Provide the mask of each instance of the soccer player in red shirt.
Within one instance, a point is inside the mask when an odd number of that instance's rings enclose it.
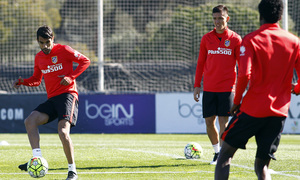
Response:
[[[299,75],[300,71],[300,43],[299,38],[280,28],[278,22],[281,18],[283,10],[283,4],[282,0],[261,0],[258,6],[260,17],[261,28],[245,36],[240,49],[240,55],[238,77],[236,88],[236,93],[234,99],[234,104],[231,111],[234,115],[221,137],[224,140],[217,163],[215,171],[215,180],[228,179],[231,160],[238,148],[245,149],[248,141],[251,137],[255,136],[257,147],[255,162],[255,173],[259,179],[271,179],[271,175],[268,171],[268,167],[271,159],[275,159],[274,153],[276,152],[279,144],[281,135],[288,112],[291,96],[291,88],[293,93],[299,94],[299,83],[293,90],[292,81],[294,67]],[[248,84],[250,81],[248,90],[243,98],[243,94]]]
[[[65,45],[55,44],[53,32],[51,28],[47,26],[42,26],[37,31],[37,41],[41,49],[41,51],[35,55],[35,62],[33,75],[27,79],[20,78],[14,82],[13,86],[18,89],[20,85],[31,86],[36,86],[40,85],[43,76],[44,78],[48,99],[48,100],[37,107],[25,120],[25,125],[31,147],[33,152],[33,156],[42,156],[39,142],[40,142],[38,126],[48,123],[58,118],[58,132],[68,163],[68,175],[67,180],[73,180],[78,178],[74,158],[74,149],[70,135],[70,128],[76,125],[78,110],[78,94],[75,80],[84,70],[88,68],[90,61],[89,59],[80,53]],[[19,165],[19,169],[27,171],[27,163]],[[73,70],[73,62],[78,63],[77,69]]]
[[[205,120],[207,128],[207,133],[215,152],[212,162],[209,164],[216,164],[220,149],[219,136],[224,130],[228,123],[229,112],[233,102],[233,92],[236,81],[236,64],[239,56],[239,52],[241,41],[241,37],[236,33],[227,28],[227,24],[230,18],[228,15],[228,10],[226,6],[222,5],[215,6],[212,11],[213,21],[216,28],[203,36],[200,44],[200,48],[198,60],[195,77],[194,92],[194,99],[197,103],[199,101],[202,76],[203,74],[203,116]],[[215,123],[217,115],[220,127],[220,133],[219,133]]]

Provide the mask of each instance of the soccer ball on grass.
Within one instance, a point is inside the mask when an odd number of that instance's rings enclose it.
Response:
[[[27,168],[28,172],[31,177],[36,178],[44,177],[48,171],[48,164],[46,160],[42,157],[33,157],[28,161],[27,166]]]
[[[184,153],[186,158],[189,159],[199,159],[201,158],[203,154],[203,150],[201,146],[202,145],[198,145],[200,144],[193,142],[191,142],[187,144],[184,149]]]

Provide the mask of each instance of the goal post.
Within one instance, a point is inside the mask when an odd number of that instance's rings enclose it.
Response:
[[[290,30],[288,28],[288,0],[283,0],[284,10],[283,8],[282,23],[282,28],[286,30],[286,31]]]
[[[104,44],[103,27],[103,0],[98,0],[98,80],[98,91],[100,92],[104,92]]]

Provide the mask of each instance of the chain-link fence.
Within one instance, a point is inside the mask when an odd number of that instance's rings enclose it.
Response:
[[[104,60],[103,64],[104,76],[104,91],[110,93],[142,93],[169,92],[188,92],[193,91],[193,86],[200,41],[203,35],[213,29],[212,16],[211,12],[213,7],[219,4],[224,4],[228,7],[230,19],[228,27],[243,36],[259,27],[259,15],[257,10],[258,0],[249,1],[245,0],[152,0],[145,1],[137,0],[103,0],[103,7],[103,28]],[[99,92],[99,85],[100,81],[98,71],[99,67],[98,48],[98,29],[99,0],[0,0],[0,92],[5,93],[45,93],[45,87],[44,82],[38,87],[22,87],[18,90],[12,89],[12,83],[20,76],[27,78],[33,74],[34,56],[40,50],[36,41],[36,31],[39,26],[46,24],[53,28],[55,33],[55,42],[68,45],[89,57],[92,62],[90,66],[77,80],[79,92],[84,93]],[[299,0],[289,0],[289,30],[296,35],[300,30],[300,14],[298,10],[300,5]]]

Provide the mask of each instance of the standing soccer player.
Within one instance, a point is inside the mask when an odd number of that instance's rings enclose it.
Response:
[[[68,175],[67,180],[74,180],[78,178],[74,159],[74,149],[70,135],[70,128],[76,125],[78,110],[78,94],[75,79],[83,72],[87,69],[90,63],[89,59],[80,53],[65,45],[55,44],[53,32],[51,28],[47,26],[42,26],[37,31],[37,41],[41,49],[41,51],[35,55],[35,62],[33,75],[27,79],[20,78],[14,82],[13,86],[18,89],[20,85],[31,86],[39,86],[42,80],[42,77],[44,77],[48,100],[40,105],[35,109],[32,112],[25,120],[25,125],[31,147],[32,147],[33,156],[42,156],[40,145],[40,140],[38,126],[48,123],[58,118],[58,133],[63,146],[63,149],[68,162]],[[27,163],[19,165],[19,169],[27,171]],[[77,69],[73,70],[73,62],[78,63]]]
[[[230,18],[228,15],[228,10],[226,6],[222,5],[218,5],[212,9],[213,22],[215,27],[216,28],[203,36],[201,41],[195,77],[194,92],[194,99],[197,103],[199,101],[202,76],[203,74],[203,97],[202,101],[203,116],[205,119],[207,129],[207,133],[215,152],[212,162],[209,164],[216,164],[220,149],[219,135],[223,132],[228,123],[228,118],[230,115],[230,109],[233,103],[233,92],[236,81],[236,64],[239,56],[239,52],[241,41],[241,37],[236,33],[227,28],[227,24]],[[218,131],[216,124],[216,117],[217,115],[220,127],[220,134]]]
[[[271,159],[275,159],[274,153],[276,152],[279,144],[281,135],[288,112],[291,96],[291,88],[293,93],[299,94],[299,82],[295,87],[291,85],[293,76],[293,69],[295,68],[299,76],[300,70],[300,43],[299,38],[280,28],[278,22],[281,18],[283,10],[283,4],[282,0],[261,0],[258,6],[260,17],[261,28],[245,36],[240,49],[240,55],[238,77],[234,102],[231,112],[235,114],[221,137],[224,141],[216,167],[215,172],[215,180],[228,179],[231,160],[238,148],[245,149],[247,142],[251,137],[255,136],[257,147],[255,162],[255,172],[259,180],[262,179],[271,179],[268,168]],[[249,88],[245,96],[242,97],[249,81],[250,81]]]

